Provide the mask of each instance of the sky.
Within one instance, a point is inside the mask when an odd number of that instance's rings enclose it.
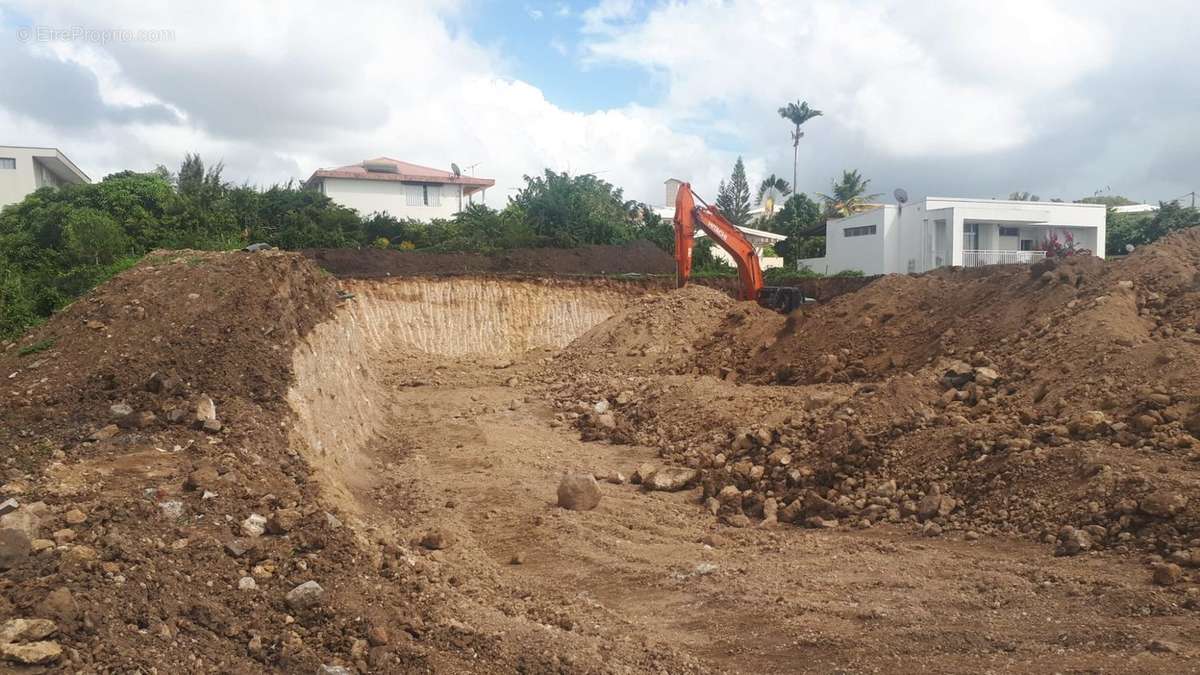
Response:
[[[808,123],[799,147],[798,188],[823,193],[843,170],[858,169],[885,198],[901,186],[912,196],[1006,197],[1012,190],[1071,200],[1095,194],[1120,194],[1141,201],[1170,200],[1200,187],[1200,50],[1194,48],[1200,5],[1192,0],[1031,0],[934,2],[915,0],[591,0],[584,2],[441,0],[335,3],[308,1],[169,3],[0,0],[0,144],[58,147],[95,180],[113,171],[176,168],[186,152],[224,163],[227,181],[265,186],[382,155],[447,170],[454,161],[468,173],[497,180],[486,201],[501,208],[524,176],[550,170],[595,174],[623,189],[626,197],[661,206],[667,177],[691,181],[702,196],[711,196],[741,155],[753,186],[770,173],[793,179],[792,127],[776,113],[788,101],[805,100],[824,114]]]

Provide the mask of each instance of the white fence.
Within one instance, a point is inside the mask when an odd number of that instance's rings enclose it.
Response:
[[[975,267],[988,265],[1009,264],[1026,264],[1038,261],[1045,258],[1046,251],[989,250],[964,250],[962,267]]]

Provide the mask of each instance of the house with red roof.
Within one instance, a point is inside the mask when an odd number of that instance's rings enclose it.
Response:
[[[305,183],[305,187],[318,190],[340,205],[356,209],[363,216],[375,213],[387,213],[398,218],[412,218],[426,221],[436,218],[450,218],[473,200],[481,201],[487,188],[494,186],[495,180],[462,175],[458,170],[446,171],[383,157],[354,164],[331,169],[318,169]]]

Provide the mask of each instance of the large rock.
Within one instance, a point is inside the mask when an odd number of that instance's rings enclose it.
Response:
[[[664,491],[678,491],[693,486],[699,477],[699,472],[695,469],[679,467],[663,467],[654,472],[647,478],[642,478],[642,484],[647,490]]]
[[[29,642],[42,640],[54,633],[58,628],[53,621],[46,619],[33,619],[17,618],[6,621],[0,628],[0,643]]]
[[[307,581],[297,586],[286,594],[285,599],[288,605],[294,610],[299,610],[308,609],[317,606],[322,601],[325,590],[315,581]]]
[[[12,528],[0,530],[0,570],[7,570],[17,565],[30,554],[31,546],[31,540],[25,532]]]
[[[207,425],[217,421],[217,415],[214,401],[207,394],[202,394],[197,400],[194,413],[193,426],[197,428],[203,428]]]
[[[44,665],[56,662],[62,656],[62,648],[57,642],[47,641],[40,641],[23,644],[0,644],[0,656],[10,661],[27,665]]]
[[[601,494],[598,484],[592,475],[580,473],[565,473],[557,489],[558,506],[565,509],[581,511],[594,509],[599,505]]]
[[[1142,511],[1149,515],[1162,518],[1167,518],[1186,507],[1187,498],[1181,494],[1164,490],[1153,493],[1142,500],[1139,506]]]

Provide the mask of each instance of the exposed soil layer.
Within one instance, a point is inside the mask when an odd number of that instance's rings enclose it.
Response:
[[[341,278],[374,278],[390,276],[416,276],[482,274],[543,275],[560,276],[636,274],[674,274],[675,266],[673,257],[648,241],[637,241],[621,246],[596,245],[570,249],[544,248],[511,250],[489,255],[466,253],[432,253],[371,249],[313,249],[302,252],[323,268]]]

